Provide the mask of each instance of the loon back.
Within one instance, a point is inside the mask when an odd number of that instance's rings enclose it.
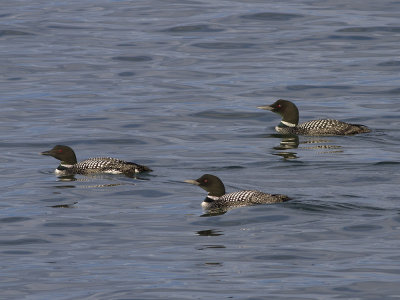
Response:
[[[291,199],[288,196],[280,194],[269,194],[254,190],[244,190],[242,191],[234,192],[226,194],[220,197],[212,196],[208,195],[207,198],[203,201],[202,206],[205,209],[226,209],[236,207],[245,206],[249,206],[261,204],[269,204],[285,202]]]
[[[314,120],[302,123],[298,125],[293,127],[285,126],[275,126],[276,131],[282,134],[286,134],[309,135],[313,136],[330,135],[352,135],[362,133],[366,133],[371,132],[369,128],[363,125],[346,123],[338,120],[330,119],[322,119],[318,120]]]
[[[100,157],[98,158],[90,158],[86,160],[77,163],[71,166],[61,166],[65,167],[65,172],[72,174],[82,174],[82,175],[99,173],[118,174],[123,174],[132,176],[137,173],[148,171],[152,171],[150,168],[130,162],[124,161],[119,159],[107,157]]]

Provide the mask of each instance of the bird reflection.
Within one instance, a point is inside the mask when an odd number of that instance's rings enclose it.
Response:
[[[205,214],[200,215],[200,217],[204,217],[217,216],[225,214],[228,210],[229,209],[215,209],[211,210],[207,210]]]
[[[113,187],[127,184],[131,184],[134,185],[134,183],[109,183],[105,184],[99,184],[77,185],[73,184],[65,185],[59,185],[53,186],[58,189],[75,188],[96,188]],[[107,179],[107,177],[99,174],[100,175],[95,175],[91,176],[89,175],[82,178],[76,178],[72,175],[70,176],[66,176],[58,177],[58,181],[61,182],[87,182],[89,183],[93,181],[93,179]]]
[[[224,234],[220,232],[222,231],[217,230],[213,230],[211,228],[210,230],[206,230],[196,231],[196,234],[200,236],[219,236]]]
[[[285,159],[294,159],[298,158],[296,152],[290,151],[281,151],[283,150],[294,149],[298,148],[299,144],[299,137],[296,135],[287,135],[273,134],[272,137],[281,138],[281,142],[280,142],[279,146],[273,147],[273,149],[278,150],[280,151],[273,154],[284,158]]]
[[[342,146],[329,144],[327,143],[332,143],[332,140],[327,139],[323,139],[319,137],[305,137],[300,143],[299,136],[295,135],[289,135],[273,134],[268,137],[278,138],[281,139],[280,144],[272,149],[279,150],[273,154],[279,156],[285,159],[295,159],[299,158],[296,151],[288,151],[286,150],[295,149],[318,150],[324,150],[318,153],[339,153],[343,152]],[[299,146],[304,144],[308,146]]]
[[[279,156],[280,156],[284,158],[285,159],[297,159],[298,157],[295,152],[277,152],[273,154]]]
[[[58,177],[58,181],[67,181],[65,182],[70,181],[74,181],[78,180],[73,176],[75,175],[71,175],[69,176],[60,176]]]
[[[109,179],[110,177],[109,175],[105,174],[89,174],[84,177],[78,179],[73,175],[61,176],[57,176],[57,181],[61,181],[65,182],[72,181],[90,181],[90,178],[101,179]],[[136,175],[134,177],[133,175],[131,176],[124,175],[124,177],[133,178],[131,179],[146,181],[150,180],[149,178]]]
[[[205,262],[204,265],[214,267],[218,267],[223,266],[223,264],[219,262]]]
[[[313,149],[317,150],[326,149],[330,149],[327,151],[323,151],[320,153],[336,153],[343,152],[342,147],[343,146],[335,145],[329,145],[325,144],[323,145],[319,145],[305,146],[301,148],[304,149]],[[330,143],[331,141],[329,140],[315,139],[311,139],[303,142],[305,144],[313,144],[326,143]]]
[[[80,176],[76,178],[75,175],[62,176],[58,176],[57,179],[58,182],[72,182],[68,185],[59,185],[54,187],[59,189],[70,188],[96,188],[111,187],[129,184],[132,185],[136,184],[133,182],[121,182],[117,183],[99,184],[77,185],[73,184],[73,182],[87,182],[89,183],[94,181],[92,180],[107,180],[111,178],[111,176],[107,174],[90,174],[82,177]],[[151,180],[148,178],[140,177],[139,175],[134,177],[130,177],[136,180],[144,181]],[[125,178],[126,176],[120,175]],[[115,176],[112,177],[115,178]]]
[[[61,204],[49,206],[49,207],[54,208],[73,208],[75,204],[79,203],[78,202],[74,202],[71,204]]]
[[[282,135],[274,134],[273,137],[281,138],[281,141],[279,146],[274,147],[274,149],[279,150],[295,149],[298,148],[299,144],[299,137],[296,135]]]

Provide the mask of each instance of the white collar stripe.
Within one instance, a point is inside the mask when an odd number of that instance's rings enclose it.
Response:
[[[295,124],[285,121],[282,120],[281,123],[289,127],[296,127],[296,124]]]

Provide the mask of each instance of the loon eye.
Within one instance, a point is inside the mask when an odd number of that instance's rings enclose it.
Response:
[[[280,104],[278,104],[277,107],[280,108],[283,106]]]
[[[209,181],[206,179],[204,179],[203,182],[206,183]]]
[[[58,153],[62,153],[62,149],[58,149]]]

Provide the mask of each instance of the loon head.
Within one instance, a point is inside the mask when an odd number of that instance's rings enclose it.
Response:
[[[77,162],[76,156],[74,152],[70,147],[63,145],[56,145],[56,146],[52,148],[53,149],[47,151],[41,152],[42,155],[46,155],[51,156],[61,161],[61,164],[70,165],[76,164]]]
[[[220,197],[224,195],[225,193],[225,189],[224,185],[221,180],[217,177],[213,175],[207,174],[205,174],[199,178],[195,180],[185,180],[184,182],[193,184],[198,186],[202,188],[207,191],[209,196],[213,196]]]
[[[297,125],[299,121],[299,113],[298,109],[296,105],[290,101],[281,99],[279,99],[271,105],[261,106],[257,107],[260,109],[269,110],[278,114],[282,116],[282,121],[292,124]]]

